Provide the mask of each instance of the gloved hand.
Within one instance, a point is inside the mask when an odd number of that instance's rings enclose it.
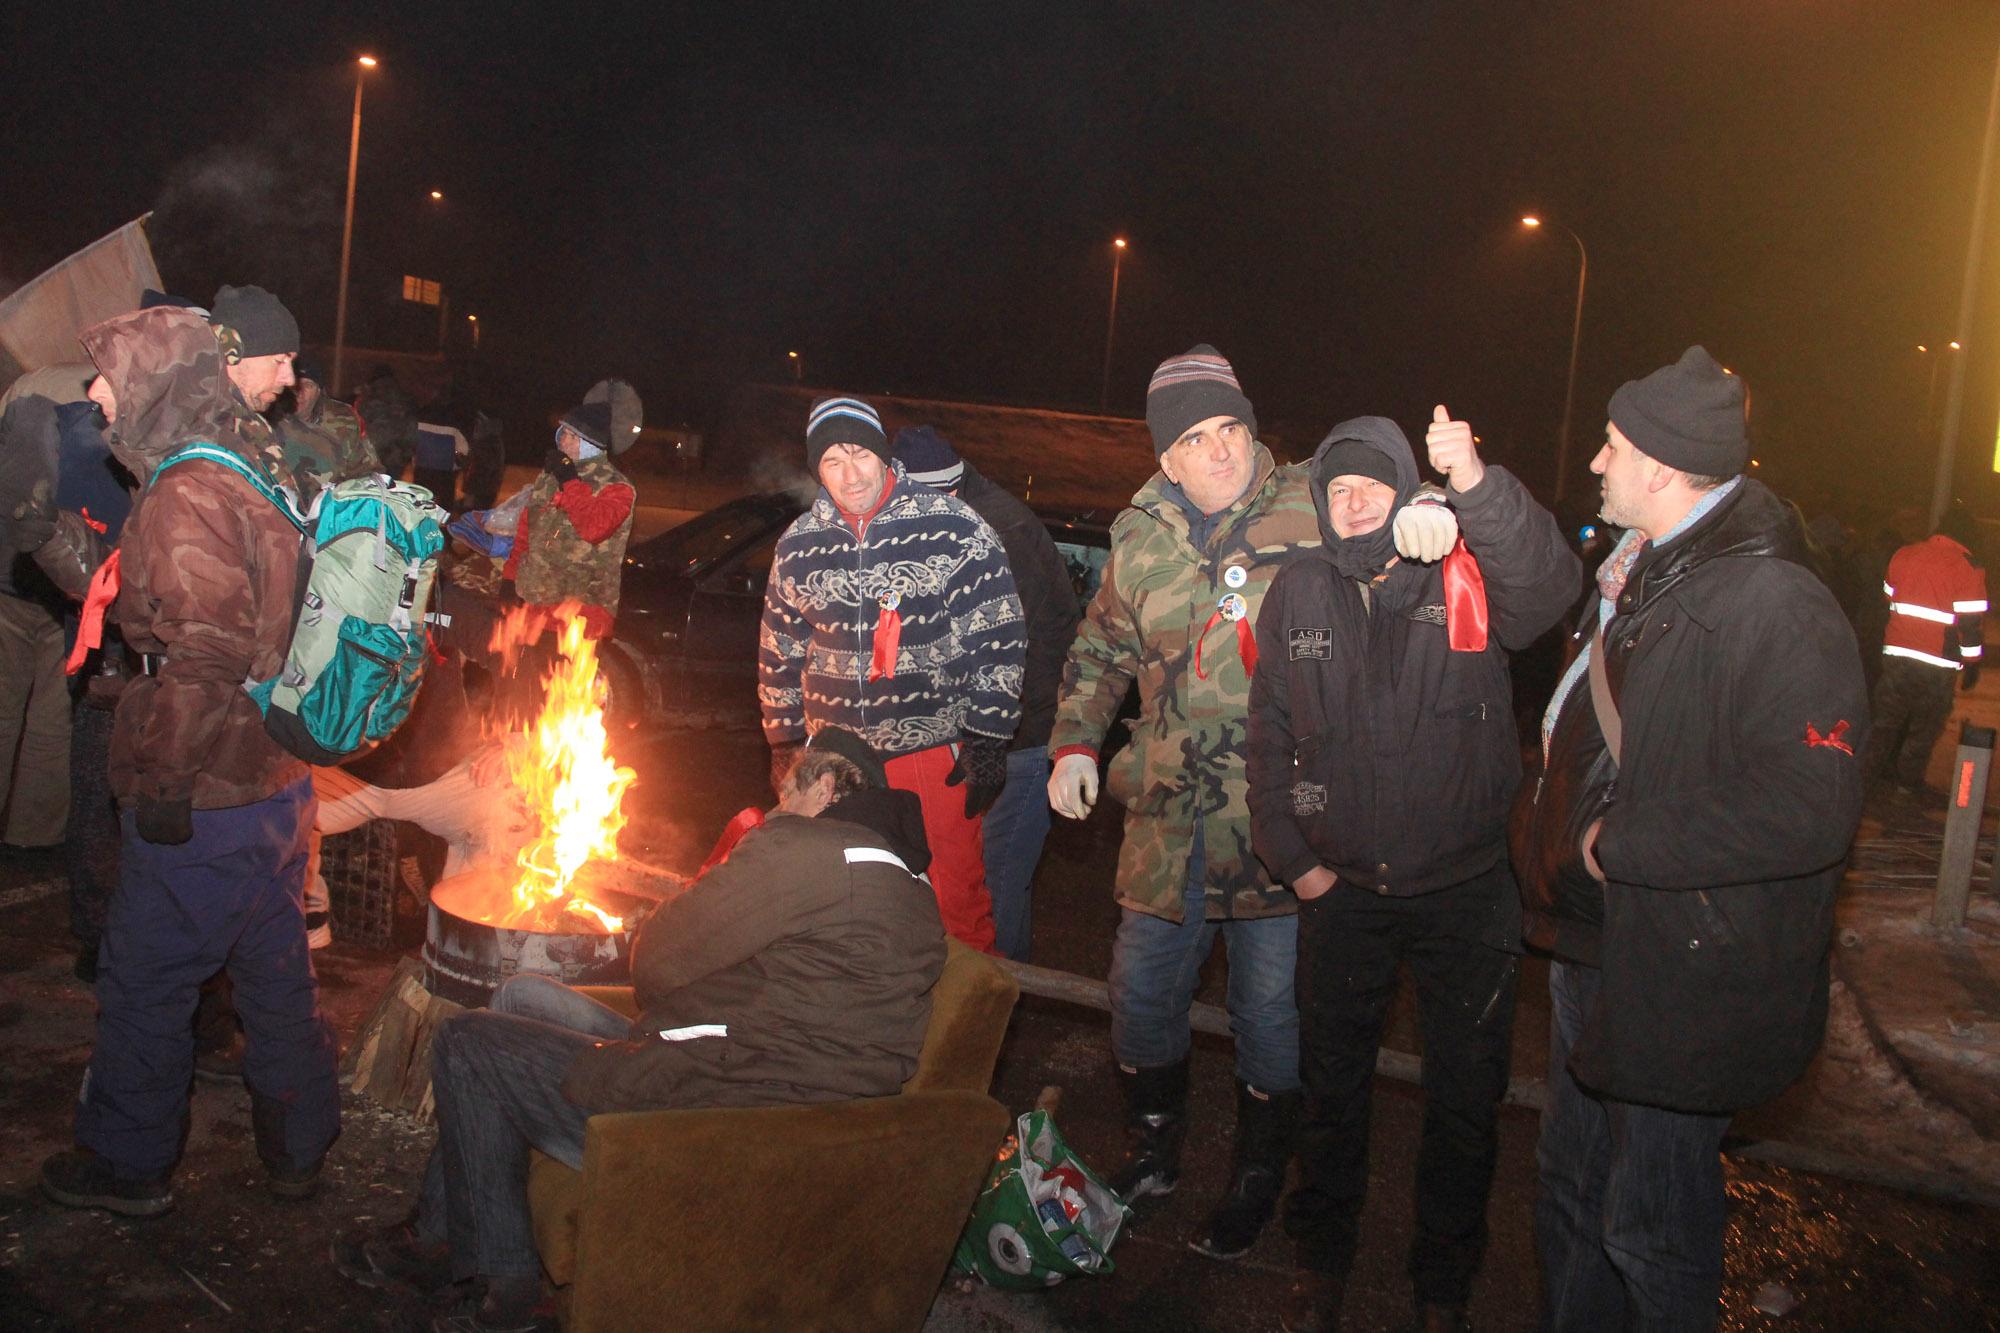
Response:
[[[1394,516],[1392,526],[1395,549],[1403,558],[1424,563],[1439,561],[1453,548],[1458,536],[1458,523],[1455,515],[1447,505],[1419,497],[1404,505]]]
[[[770,784],[774,793],[781,793],[784,779],[789,773],[798,756],[805,746],[803,741],[777,743],[771,746]]]
[[[142,839],[156,845],[181,845],[192,838],[191,801],[186,798],[175,800],[141,797],[137,804],[135,819],[136,830]]]
[[[574,460],[557,448],[551,447],[545,455],[543,469],[557,480],[559,486],[576,478],[576,465]]]
[[[1961,675],[1961,690],[1968,693],[1973,691],[1977,686],[1980,678],[1981,664],[1974,662],[1964,666]]]
[[[979,818],[996,802],[1007,780],[1008,741],[969,733],[961,739],[955,763],[946,779],[947,786],[965,785],[965,815],[968,820]]]
[[[1052,809],[1068,818],[1082,820],[1088,815],[1098,796],[1099,778],[1096,758],[1090,754],[1072,753],[1057,759],[1047,786],[1048,796]]]
[[[54,516],[32,512],[14,517],[8,525],[9,544],[17,551],[32,554],[48,543],[56,533],[57,525]]]

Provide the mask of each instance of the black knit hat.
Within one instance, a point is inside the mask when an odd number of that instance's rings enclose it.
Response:
[[[608,450],[613,437],[611,403],[601,401],[594,403],[585,403],[571,409],[562,419],[562,426],[566,427],[600,450]]]
[[[1702,346],[1689,347],[1677,363],[1620,386],[1609,402],[1609,420],[1644,454],[1675,469],[1699,476],[1729,478],[1741,473],[1749,454],[1744,407],[1744,387],[1740,378],[1722,368]]]
[[[807,748],[829,751],[846,759],[856,767],[870,786],[884,789],[889,785],[884,760],[866,741],[851,731],[835,726],[823,727],[808,740]]]
[[[1231,364],[1211,346],[1203,344],[1161,363],[1152,376],[1147,393],[1146,416],[1157,457],[1173,445],[1192,425],[1217,416],[1237,417],[1255,436],[1256,423],[1252,406],[1242,391]]]
[[[1312,471],[1315,482],[1322,486],[1341,476],[1356,475],[1372,479],[1396,489],[1400,484],[1395,463],[1382,449],[1360,439],[1349,439],[1336,444],[1315,460]]]
[[[241,341],[241,355],[246,358],[299,352],[300,332],[294,317],[274,294],[258,286],[237,287],[225,285],[218,290],[210,314],[210,322],[234,330]]]
[[[812,406],[808,421],[807,452],[808,467],[816,474],[823,455],[834,444],[843,443],[855,445],[874,453],[886,464],[891,458],[890,447],[878,414],[872,406],[857,397],[833,396],[817,400]]]

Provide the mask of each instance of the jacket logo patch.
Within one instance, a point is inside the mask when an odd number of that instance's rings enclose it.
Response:
[[[1301,816],[1324,813],[1327,805],[1327,787],[1323,784],[1300,781],[1293,784],[1291,791],[1294,814]]]
[[[1290,631],[1289,644],[1289,660],[1313,659],[1325,661],[1331,658],[1331,631],[1327,628],[1296,628]]]
[[[1439,625],[1448,624],[1445,604],[1440,603],[1419,606],[1408,613],[1408,618],[1414,621]]]
[[[1810,748],[1822,747],[1836,749],[1853,757],[1854,752],[1853,747],[1844,739],[1850,727],[1849,721],[1841,720],[1823,735],[1809,722],[1805,726],[1805,745]]]

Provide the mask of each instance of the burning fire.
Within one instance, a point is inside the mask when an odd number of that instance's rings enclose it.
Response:
[[[548,904],[561,902],[563,911],[587,917],[608,933],[621,930],[624,922],[569,890],[573,879],[590,859],[617,860],[617,837],[625,822],[621,798],[637,776],[631,769],[615,765],[609,753],[594,642],[586,637],[585,623],[573,602],[555,609],[560,657],[546,678],[544,704],[523,743],[507,747],[508,775],[541,833],[519,853],[520,875],[513,888],[513,911],[501,925],[516,925]],[[511,670],[521,647],[535,640],[552,617],[524,606],[510,613],[494,631],[493,644]]]

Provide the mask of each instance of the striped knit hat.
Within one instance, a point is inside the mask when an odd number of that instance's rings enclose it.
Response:
[[[936,490],[948,492],[956,488],[963,479],[965,463],[951,443],[933,427],[926,425],[900,428],[894,442],[894,457],[902,462],[911,479]]]
[[[890,458],[890,449],[879,415],[872,406],[855,397],[834,396],[820,399],[813,404],[808,418],[807,459],[809,469],[816,473],[822,458],[828,448],[837,443],[856,445],[876,454],[886,464]]]
[[[1218,415],[1238,418],[1255,436],[1256,423],[1252,406],[1242,391],[1230,362],[1210,346],[1204,344],[1162,362],[1153,374],[1147,393],[1146,419],[1158,456],[1172,446],[1191,426]]]

